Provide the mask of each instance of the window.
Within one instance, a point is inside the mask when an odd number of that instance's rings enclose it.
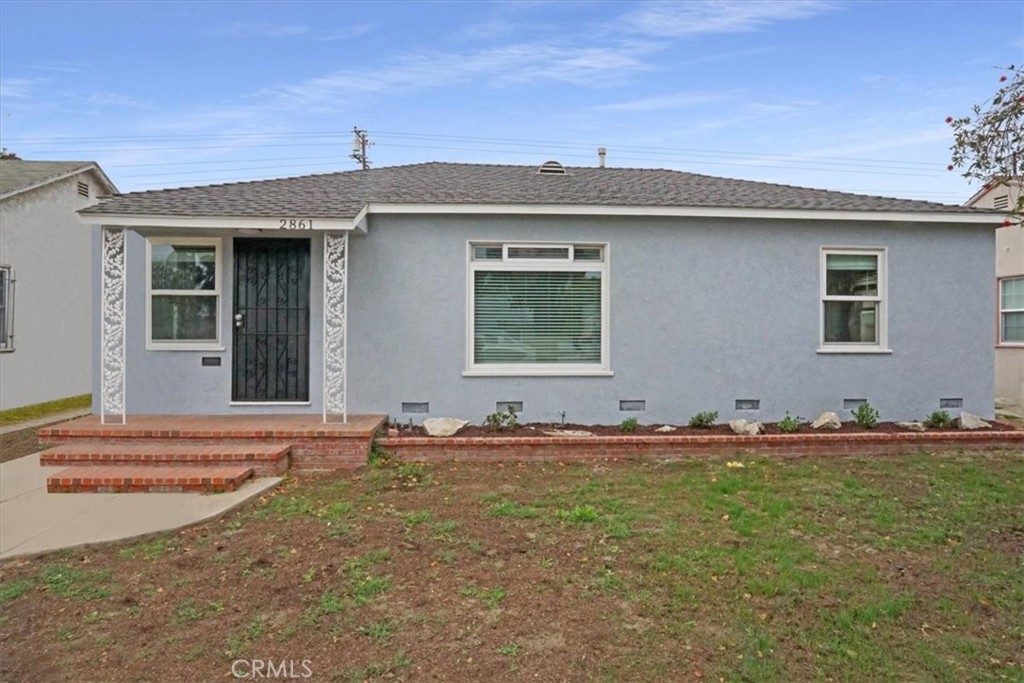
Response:
[[[155,238],[148,241],[147,279],[148,291],[147,304],[148,348],[166,350],[187,349],[219,349],[219,324],[221,273],[221,241],[217,239],[196,238],[178,239]]]
[[[886,266],[884,249],[858,249],[826,248],[822,250],[821,269],[821,335],[822,351],[849,352],[886,351]]]
[[[14,350],[14,303],[15,283],[14,272],[11,266],[0,266],[0,352],[9,352]]]
[[[1024,277],[1014,277],[1000,280],[1000,344],[1024,344]]]
[[[493,244],[470,244],[467,358],[467,374],[544,374],[555,375],[578,374],[608,374],[607,313],[608,305],[607,246],[590,244]]]

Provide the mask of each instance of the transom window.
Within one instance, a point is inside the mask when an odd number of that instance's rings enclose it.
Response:
[[[475,243],[470,245],[469,316],[467,374],[608,374],[607,333],[607,246],[602,244]]]
[[[1007,344],[1024,344],[1024,277],[1014,277],[1000,280],[1000,343]]]
[[[147,277],[148,294],[147,305],[148,348],[166,350],[219,348],[221,276],[221,240],[206,238],[151,238],[148,242]]]
[[[15,282],[11,266],[3,265],[0,269],[0,352],[14,351],[14,304]]]
[[[822,250],[821,269],[822,328],[821,341],[823,349],[842,351],[884,350],[886,346],[886,274],[884,249],[856,249],[826,248]]]

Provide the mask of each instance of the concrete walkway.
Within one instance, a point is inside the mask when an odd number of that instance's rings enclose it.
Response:
[[[282,479],[269,477],[251,480],[234,492],[209,495],[184,493],[101,494],[97,493],[51,494],[46,492],[46,476],[58,472],[60,468],[40,466],[38,453],[0,464],[0,559],[95,543],[129,538],[183,527],[218,516],[277,485]]]

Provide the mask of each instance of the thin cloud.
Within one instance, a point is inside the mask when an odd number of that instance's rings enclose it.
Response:
[[[39,70],[63,73],[79,73],[88,67],[88,64],[67,61],[52,62],[29,65],[29,68]]]
[[[699,34],[744,32],[758,29],[775,22],[805,19],[834,9],[835,5],[827,0],[778,0],[757,2],[748,0],[701,0],[692,2],[666,3],[649,3],[637,11],[626,14],[622,19],[622,27],[631,32],[650,36],[669,37],[680,37]]]
[[[318,41],[325,42],[331,42],[351,39],[371,32],[376,26],[371,23],[364,23],[350,26],[340,29],[315,34],[313,38]]]
[[[601,105],[594,108],[601,111],[626,112],[639,112],[678,109],[687,108],[721,101],[727,99],[725,95],[715,94],[680,93]]]
[[[276,38],[303,35],[311,32],[309,27],[297,25],[282,25],[264,22],[234,22],[214,32],[216,35],[246,38]]]
[[[5,98],[27,98],[31,97],[33,88],[41,79],[2,79],[0,82],[0,97]]]

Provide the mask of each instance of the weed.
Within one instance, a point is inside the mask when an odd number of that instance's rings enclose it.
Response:
[[[701,411],[691,417],[688,423],[689,427],[706,429],[712,427],[718,419],[719,415],[718,411]]]
[[[497,651],[499,655],[510,657],[514,657],[518,655],[520,651],[520,646],[515,643],[509,643],[509,644],[499,647]]]
[[[119,554],[121,558],[130,559],[140,556],[145,560],[152,561],[157,559],[169,550],[167,546],[167,539],[163,538],[159,538],[146,542],[142,542],[121,550]]]
[[[484,425],[489,429],[497,431],[514,428],[518,425],[517,415],[513,406],[509,405],[506,411],[498,411],[485,416]]]
[[[431,520],[431,512],[428,510],[422,510],[405,514],[400,516],[405,524],[409,526],[413,526],[426,523]]]
[[[327,591],[322,594],[318,606],[320,612],[327,614],[337,613],[343,610],[344,606],[341,597],[336,593],[331,591]]]
[[[638,428],[639,424],[637,418],[633,417],[624,419],[619,426],[620,431],[626,433],[630,433],[635,432]]]
[[[556,516],[561,520],[580,524],[593,522],[597,520],[599,516],[598,512],[593,506],[587,505],[578,505],[569,510],[560,509],[555,512]]]
[[[70,642],[78,637],[76,633],[72,627],[66,626],[58,629],[55,634],[56,639],[61,642]]]
[[[357,605],[364,605],[372,598],[386,591],[390,588],[391,582],[390,576],[377,576],[367,575],[358,581],[354,582],[353,591],[354,600]]]
[[[539,566],[545,569],[550,569],[554,567],[555,563],[553,559],[549,558],[543,558],[538,561]]]
[[[310,567],[303,576],[302,580],[304,584],[308,584],[312,582],[315,577],[317,571],[315,567]]]
[[[391,456],[378,442],[376,438],[371,441],[370,450],[368,457],[368,464],[373,467],[383,467],[389,465],[391,461]]]
[[[501,585],[490,589],[483,589],[473,586],[468,586],[460,590],[461,594],[466,596],[473,597],[483,600],[490,609],[497,609],[498,605],[507,596],[507,592]]]
[[[504,500],[496,503],[490,508],[489,515],[498,517],[534,518],[540,516],[541,512],[538,508],[521,505],[513,501]]]
[[[186,599],[179,604],[176,613],[175,623],[180,623],[188,621],[196,621],[201,619],[204,615],[204,609],[196,604],[194,600],[190,599]]]
[[[438,560],[442,563],[448,565],[453,564],[456,560],[458,556],[457,552],[450,550],[445,550],[440,553]]]
[[[40,572],[40,579],[49,591],[62,597],[89,600],[99,599],[107,597],[111,594],[110,588],[106,585],[109,581],[110,572],[105,570],[92,571],[58,565],[46,565]]]
[[[781,431],[785,433],[796,433],[800,431],[801,426],[804,422],[803,418],[791,416],[789,412],[787,411],[784,418],[778,422],[778,426]]]
[[[198,660],[204,653],[205,649],[204,645],[200,644],[190,649],[183,657],[186,662],[192,662]]]
[[[396,478],[404,485],[408,487],[426,484],[429,480],[426,474],[424,465],[416,463],[402,463],[396,469]]]
[[[360,627],[359,631],[373,640],[378,643],[384,644],[389,641],[394,632],[394,626],[390,622],[386,621]]]
[[[264,629],[264,624],[262,618],[257,616],[252,618],[252,619],[247,626],[246,631],[246,639],[251,642],[259,639],[263,635]]]
[[[924,422],[925,426],[934,429],[942,429],[949,428],[952,424],[953,420],[949,413],[944,410],[937,410],[928,415]]]
[[[18,580],[20,581],[7,582],[0,585],[0,605],[15,599],[23,594],[32,587],[33,583],[29,580]]]

